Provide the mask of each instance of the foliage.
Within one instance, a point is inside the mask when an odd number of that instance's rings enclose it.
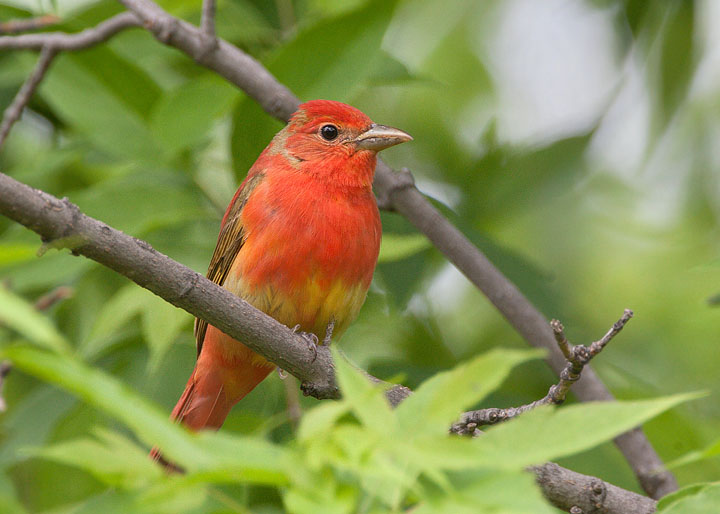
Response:
[[[0,350],[16,364],[2,391],[9,409],[0,416],[0,504],[15,512],[247,512],[312,511],[319,504],[347,511],[380,512],[415,505],[418,512],[548,512],[523,465],[550,459],[632,490],[638,486],[609,441],[613,434],[668,409],[682,398],[650,400],[689,390],[709,390],[709,397],[666,412],[645,426],[664,460],[677,460],[681,485],[701,483],[660,505],[666,512],[699,512],[717,497],[718,451],[720,377],[713,335],[717,333],[718,311],[704,301],[720,291],[717,225],[718,212],[718,45],[710,30],[720,14],[713,0],[547,0],[410,1],[224,0],[218,4],[219,34],[254,55],[302,98],[325,97],[353,103],[377,120],[409,131],[416,141],[385,152],[390,164],[411,167],[420,187],[547,316],[563,320],[574,343],[600,336],[626,306],[637,312],[634,320],[593,364],[615,395],[629,401],[615,406],[572,406],[534,413],[492,430],[478,442],[446,437],[444,429],[464,407],[521,405],[544,395],[553,378],[487,301],[398,215],[383,212],[384,246],[373,286],[359,319],[342,338],[343,351],[361,368],[419,389],[397,412],[390,413],[375,390],[341,365],[344,401],[322,404],[302,398],[303,418],[297,431],[287,418],[284,383],[273,375],[234,410],[220,434],[191,435],[165,420],[191,370],[194,357],[190,317],[94,263],[49,249],[38,259],[39,240],[28,231],[0,218],[0,294]],[[222,212],[240,179],[280,124],[228,83],[140,30],[127,30],[99,47],[58,57],[0,154],[0,169],[22,181],[77,203],[84,212],[136,237],[202,273],[207,268]],[[63,19],[57,30],[78,31],[121,11],[111,0],[1,0],[0,19],[57,11]],[[8,104],[35,62],[33,52],[0,53],[0,107]],[[190,470],[186,477],[164,477],[143,457],[149,445],[157,443]],[[28,303],[62,285],[72,287],[75,294],[39,316]],[[162,0],[163,8],[192,22],[199,22],[200,1]],[[277,13],[291,5],[291,21]]]
[[[288,512],[400,512],[413,505],[419,512],[551,512],[524,467],[588,449],[689,398],[685,395],[645,401],[577,405],[560,410],[540,409],[488,431],[486,436],[476,440],[448,435],[447,428],[460,412],[477,403],[498,387],[515,366],[537,355],[534,351],[494,350],[424,382],[413,396],[392,411],[381,387],[372,384],[336,351],[337,373],[344,399],[315,406],[304,414],[295,442],[283,446],[266,441],[262,436],[251,437],[209,432],[194,434],[168,420],[163,411],[111,376],[60,350],[49,352],[45,336],[32,331],[32,324],[48,322],[26,303],[19,341],[5,346],[0,357],[10,359],[17,368],[68,391],[122,423],[133,436],[106,428],[91,427],[87,436],[40,447],[21,450],[20,454],[78,467],[111,488],[113,500],[135,512],[191,512],[235,505],[212,494],[216,484],[255,484],[277,488]],[[148,459],[139,442],[159,445],[166,456],[187,470],[183,476],[169,476]],[[96,501],[108,502],[108,492],[71,507],[97,509]],[[579,419],[595,428],[589,435],[576,429]],[[2,306],[22,301],[6,292]],[[39,345],[40,349],[24,342],[26,338]]]

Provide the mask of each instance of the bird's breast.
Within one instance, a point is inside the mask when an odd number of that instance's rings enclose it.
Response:
[[[279,180],[270,176],[254,190],[243,211],[242,220],[246,239],[234,263],[224,286],[288,326],[300,325],[302,330],[316,333],[321,339],[328,321],[332,318],[336,321],[335,332],[338,336],[356,316],[365,298],[377,260],[381,235],[380,219],[372,191],[368,189],[331,187],[318,181],[299,176]]]

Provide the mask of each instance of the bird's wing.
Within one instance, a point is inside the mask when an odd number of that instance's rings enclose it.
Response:
[[[264,179],[264,173],[260,172],[249,177],[237,192],[226,212],[220,231],[217,244],[210,262],[206,277],[218,285],[223,285],[233,263],[245,240],[244,229],[241,218],[242,211],[253,190]],[[196,339],[197,355],[200,355],[208,324],[205,320],[196,317],[194,329],[194,334]]]

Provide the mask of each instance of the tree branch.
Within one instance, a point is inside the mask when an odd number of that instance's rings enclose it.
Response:
[[[256,60],[233,45],[219,38],[215,47],[209,50],[201,29],[172,16],[150,0],[118,0],[141,19],[146,27],[161,43],[177,48],[194,59],[200,64],[214,71],[247,93],[251,98],[255,99],[268,114],[286,122],[300,103],[299,99],[293,95],[288,88],[278,82],[273,75]]]
[[[83,214],[74,204],[30,187],[0,172],[0,213],[38,233],[46,244],[51,243],[57,247],[70,247],[73,254],[86,256],[120,273],[174,305],[202,318],[237,339],[308,384],[319,398],[337,398],[339,394],[334,380],[332,360],[328,348],[319,347],[315,360],[305,340],[291,330],[206,278],[153,249],[148,243],[129,236]]]
[[[93,28],[89,28],[77,33],[71,34],[60,32],[54,32],[35,34],[25,34],[17,36],[0,36],[0,49],[35,49],[50,48],[56,51],[71,51],[83,49],[103,42],[124,29],[139,26],[140,22],[132,12],[124,12],[106,20]]]
[[[582,514],[602,513],[607,514],[650,514],[656,512],[656,502],[650,498],[625,490],[594,477],[581,474],[561,467],[553,463],[547,463],[542,465],[529,468],[536,476],[536,481],[542,489],[545,496],[555,506],[568,512],[574,512]]]
[[[625,309],[624,314],[601,339],[592,343],[588,346],[580,345],[574,346],[570,344],[565,336],[562,324],[557,320],[552,320],[550,324],[554,332],[557,343],[566,359],[565,366],[559,375],[560,379],[558,383],[550,387],[547,394],[542,398],[526,405],[501,409],[495,408],[482,409],[464,413],[458,422],[451,427],[450,432],[460,435],[475,435],[477,427],[491,425],[506,421],[542,405],[559,405],[564,403],[571,386],[579,380],[583,371],[591,359],[601,352],[614,336],[618,334],[634,314],[631,310]]]
[[[205,35],[215,39],[215,20],[216,4],[215,0],[203,0],[202,6],[201,23],[201,30]]]
[[[35,68],[32,73],[21,87],[11,103],[4,112],[2,120],[0,124],[0,148],[2,147],[13,125],[20,117],[24,108],[30,100],[35,90],[44,76],[56,54],[56,50],[49,46],[45,46],[42,50]]]
[[[59,23],[60,19],[57,15],[50,14],[40,16],[31,18],[15,19],[0,23],[0,34],[14,34],[41,29]]]

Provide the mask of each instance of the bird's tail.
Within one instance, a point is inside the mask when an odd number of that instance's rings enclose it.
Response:
[[[239,342],[232,340],[231,348],[241,347],[243,352],[236,352],[228,358],[227,352],[216,351],[220,348],[213,343],[216,335],[228,337],[210,326],[202,351],[184,391],[172,412],[171,419],[180,422],[192,430],[211,429],[217,430],[221,427],[233,406],[255,388],[270,372],[275,367],[264,360],[262,364],[257,361],[259,357]],[[183,471],[179,467],[164,459],[159,449],[156,447],[151,450],[150,458],[161,463],[170,471]]]

